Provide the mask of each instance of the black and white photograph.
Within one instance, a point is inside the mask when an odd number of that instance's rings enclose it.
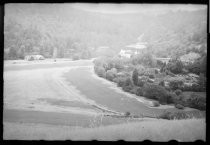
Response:
[[[142,141],[146,140],[166,142],[172,140],[183,142],[206,141],[206,108],[207,52],[207,27],[208,9],[206,4],[190,4],[132,3],[8,3],[4,5],[3,32],[4,40],[3,71],[3,140],[47,140],[98,141]]]

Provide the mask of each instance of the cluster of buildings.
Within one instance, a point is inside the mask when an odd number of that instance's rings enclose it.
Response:
[[[120,53],[119,54],[120,58],[121,57],[131,58],[134,54],[135,55],[139,54],[147,48],[147,42],[142,42],[142,38],[144,34],[142,34],[142,35],[138,37],[138,41],[137,43],[125,46],[125,48],[121,49]]]
[[[26,55],[24,59],[28,61],[39,60],[44,60],[45,58],[41,55],[27,55],[27,57]]]
[[[121,49],[119,53],[119,56],[122,57],[126,58],[130,58],[135,55],[137,55],[141,53],[146,49],[148,48],[148,44],[147,42],[143,42],[142,39],[144,35],[143,33],[142,36],[141,34],[138,38],[138,42],[137,43],[125,46],[125,48]],[[167,64],[171,58],[155,58],[155,59]]]

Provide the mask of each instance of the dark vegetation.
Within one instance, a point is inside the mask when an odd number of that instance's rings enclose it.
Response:
[[[192,51],[196,53],[204,53],[201,51],[206,50],[206,45],[207,35],[206,37],[207,14],[206,9],[200,9],[193,11],[182,10],[178,11],[173,11],[153,12],[157,15],[153,15],[139,12],[140,13],[111,14],[88,11],[84,9],[76,7],[76,5],[54,5],[24,4],[8,4],[5,6],[4,29],[4,59],[23,59],[25,55],[34,54],[40,54],[47,58],[51,58],[55,49],[57,49],[57,57],[63,58],[83,59],[100,56],[114,56],[123,48],[127,45],[134,43],[139,35],[144,34],[143,41],[149,42],[149,54],[153,54],[159,57],[172,57],[187,54]],[[151,59],[152,55],[144,55],[135,59],[134,58],[132,64],[134,65],[142,63],[149,66],[156,65]],[[206,57],[202,57],[196,64],[189,64],[188,69],[194,73],[205,72],[205,67],[199,68],[200,64],[205,65],[205,61]],[[169,66],[171,71],[178,73],[182,70],[173,66]],[[151,10],[148,6],[146,9]],[[142,11],[145,9],[142,6]],[[105,8],[104,4],[102,7]]]
[[[177,11],[166,11],[163,13],[156,13],[156,15],[151,15],[144,13],[110,14],[87,11],[83,9],[79,9],[73,5],[41,5],[31,4],[21,5],[9,4],[5,6],[4,29],[4,59],[23,59],[26,55],[33,54],[40,54],[47,58],[51,58],[55,55],[60,58],[72,58],[73,60],[86,59],[93,57],[102,57],[94,61],[94,69],[97,75],[101,77],[114,82],[125,91],[139,96],[143,96],[157,101],[162,104],[168,104],[173,103],[176,107],[181,109],[187,106],[203,110],[206,108],[206,95],[199,93],[206,91],[206,74],[207,52],[207,33],[206,35],[207,16],[206,9],[190,11],[181,10]],[[148,42],[148,48],[140,54],[136,55],[129,59],[116,57],[119,51],[127,45],[135,43],[140,34],[144,34],[143,41]],[[171,58],[168,64],[162,62],[155,59],[157,57],[167,57]],[[192,53],[200,56],[192,61]],[[158,106],[156,101],[153,106]]]
[[[162,114],[159,116],[157,117],[159,118],[171,120],[178,119],[178,120],[180,119],[184,119],[197,118],[201,118],[205,117],[205,113],[203,112],[197,112],[199,111],[193,112],[187,112],[180,111],[176,112],[166,112]]]
[[[138,96],[143,96],[150,99],[156,100],[158,101],[153,103],[153,106],[159,106],[158,103],[163,104],[174,104],[175,107],[179,109],[183,109],[186,107],[190,107],[202,110],[206,110],[206,93],[205,95],[206,87],[206,72],[201,71],[198,76],[189,70],[179,58],[171,59],[168,64],[158,65],[155,61],[154,57],[148,57],[152,54],[146,53],[143,55],[137,55],[129,59],[119,58],[121,57],[105,58],[99,58],[94,61],[95,67],[95,71],[99,76],[107,79],[114,82],[126,92],[129,92]],[[149,63],[140,61],[137,60],[145,60],[142,58],[147,58],[146,60],[153,63]],[[200,57],[192,62],[197,65],[196,61],[200,61]],[[200,68],[204,67],[203,64],[200,64]],[[187,74],[185,71],[183,74],[183,70],[187,70]]]

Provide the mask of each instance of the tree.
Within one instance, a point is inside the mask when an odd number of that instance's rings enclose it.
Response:
[[[176,59],[171,59],[167,65],[166,64],[166,69],[175,74],[182,73],[182,70],[184,67],[181,61],[182,60]]]
[[[134,85],[138,85],[138,70],[136,69],[134,69],[132,76],[132,78]]]

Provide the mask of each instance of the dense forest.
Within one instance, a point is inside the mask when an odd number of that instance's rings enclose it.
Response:
[[[175,11],[169,10],[162,13],[156,13],[152,11],[149,14],[150,8],[148,6],[148,13],[143,12],[129,13],[103,13],[79,9],[73,5],[60,5],[52,4],[48,5],[44,4],[8,4],[5,6],[4,29],[4,59],[23,59],[25,55],[32,54],[40,54],[47,58],[52,58],[54,49],[57,49],[57,57],[64,58],[70,58],[76,55],[81,58],[86,58],[95,57],[101,55],[114,55],[127,45],[134,43],[136,43],[138,37],[142,34],[144,34],[143,40],[148,42],[149,46],[148,50],[158,57],[168,57],[181,56],[193,52],[206,53],[207,47],[207,9],[197,9],[192,11],[188,11],[183,9]]]

